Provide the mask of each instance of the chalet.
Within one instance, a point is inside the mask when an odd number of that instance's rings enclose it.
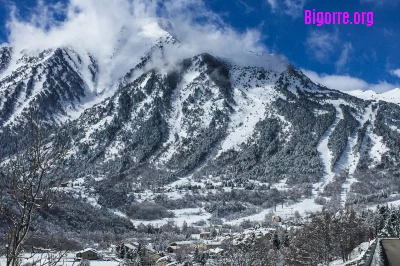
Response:
[[[201,243],[200,243],[199,247],[203,249],[207,249],[207,250],[211,249],[215,249],[220,247],[222,244],[222,242],[218,241],[205,241]]]
[[[170,243],[166,250],[169,253],[175,253],[178,249],[185,248],[193,247],[196,245],[191,241],[178,241]]]
[[[67,182],[63,182],[65,183],[61,183],[60,186],[61,187],[63,188],[68,187],[69,183]]]
[[[178,246],[168,246],[166,250],[168,253],[176,253],[177,250],[181,248]]]
[[[146,254],[152,258],[154,262],[158,261],[161,257],[165,257],[163,252],[157,252],[153,249],[151,244],[145,245],[143,244],[141,247],[146,250]],[[133,242],[129,243],[124,243],[119,245],[119,248],[122,249],[125,254],[129,253],[129,252],[133,253],[137,253],[140,245],[138,242]],[[157,264],[157,266],[164,266],[168,263],[159,263],[161,264]],[[117,249],[117,256],[120,256],[121,250]],[[169,252],[172,253],[174,252]]]
[[[224,253],[224,249],[218,248],[214,248],[216,249],[212,249],[208,250],[208,252],[211,258],[214,258],[218,256],[218,255],[222,255]]]
[[[260,238],[264,236],[261,232],[259,232],[256,234],[255,235],[256,238]]]
[[[165,266],[169,265],[172,261],[171,257],[167,256],[166,256],[159,258],[155,263],[155,265],[160,266]]]
[[[155,253],[151,252],[152,257],[153,255],[153,260],[156,262],[157,261],[161,258],[165,256],[166,255],[162,252],[158,253],[154,252]]]
[[[185,247],[191,247],[195,244],[191,241],[178,241],[170,243],[169,247],[170,246],[174,246]]]
[[[210,249],[209,252],[215,254],[222,254],[224,251],[225,250],[220,248],[216,248],[214,249]]]
[[[126,252],[130,251],[135,252],[137,250],[137,246],[133,244],[123,244],[124,247]]]
[[[212,239],[212,233],[210,232],[201,232],[200,234],[200,238],[203,239]]]
[[[84,250],[83,250],[76,253],[76,259],[79,260],[84,260],[82,259],[89,260],[96,260],[100,258],[101,257],[99,253],[94,249],[89,248]]]

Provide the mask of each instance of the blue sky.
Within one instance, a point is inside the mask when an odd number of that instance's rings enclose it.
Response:
[[[356,89],[373,89],[377,91],[386,91],[393,87],[397,87],[400,82],[400,15],[400,1],[396,0],[305,0],[232,0],[228,1],[214,0],[204,0],[205,9],[215,14],[225,23],[238,32],[254,29],[261,33],[261,41],[268,48],[269,52],[284,55],[292,64],[301,69],[313,79],[326,85],[337,86],[336,88],[345,90]],[[352,17],[353,12],[374,12],[374,24],[370,27],[363,25],[324,25],[320,27],[313,25],[305,25],[303,13],[305,9],[327,12],[348,11]],[[5,25],[10,16],[10,0],[0,0],[0,2],[5,8],[0,9],[0,43],[8,41],[8,31]],[[36,5],[33,0],[17,0],[13,2],[17,9],[19,20],[28,20]],[[63,21],[66,17],[61,14],[55,14],[55,20]],[[43,1],[44,6],[61,1]]]
[[[270,49],[276,53],[283,54],[297,67],[314,71],[320,74],[325,73],[331,75],[347,75],[360,78],[369,83],[378,83],[384,81],[395,84],[400,81],[400,75],[395,75],[394,70],[400,68],[400,1],[394,0],[336,0],[330,1],[310,0],[306,1],[256,0],[247,1],[243,0],[231,1],[210,0],[210,6],[214,9],[223,14],[227,21],[236,28],[243,30],[248,27],[259,27],[266,36],[265,42]],[[354,12],[374,12],[374,24],[370,27],[363,25],[324,25],[320,27],[304,24],[304,18],[303,13],[305,9],[312,9],[325,12],[343,11]]]

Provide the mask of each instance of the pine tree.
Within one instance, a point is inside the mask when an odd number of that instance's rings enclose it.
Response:
[[[214,228],[213,227],[212,233],[212,237],[215,238],[218,234],[217,230]]]
[[[122,244],[120,248],[120,251],[119,255],[120,253],[120,258],[123,259],[125,258],[126,253],[125,246]]]
[[[393,207],[394,211],[393,211],[391,219],[392,219],[393,229],[393,236],[398,237],[400,237],[400,207],[396,206],[398,207]]]
[[[272,242],[275,247],[275,248],[279,249],[280,247],[281,241],[280,243],[279,236],[276,232],[273,236]]]
[[[116,246],[116,251],[117,257],[119,257],[120,259],[121,246],[122,245],[118,244]]]
[[[188,225],[186,221],[184,219],[182,227],[182,233],[185,234],[187,233],[188,229]]]
[[[200,256],[198,247],[196,247],[193,258],[194,261],[197,262],[200,260]]]
[[[134,253],[130,248],[126,253],[126,259],[131,260],[132,260],[136,257]]]

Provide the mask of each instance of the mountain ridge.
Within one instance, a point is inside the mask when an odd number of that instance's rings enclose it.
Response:
[[[315,201],[313,208],[321,201],[336,206],[361,202],[365,204],[378,198],[383,189],[387,195],[398,192],[386,184],[395,184],[398,173],[400,130],[400,106],[390,103],[363,99],[316,84],[300,71],[289,65],[284,68],[280,65],[270,68],[237,64],[233,60],[205,53],[181,59],[170,60],[182,44],[164,29],[159,32],[154,30],[155,24],[151,24],[148,35],[152,41],[136,54],[126,60],[120,70],[115,70],[122,57],[132,46],[121,41],[109,61],[114,63],[105,74],[102,61],[93,54],[81,53],[70,47],[45,50],[34,55],[22,54],[21,58],[12,59],[11,49],[3,48],[0,56],[3,69],[0,81],[0,126],[2,150],[6,150],[14,138],[22,138],[29,108],[37,108],[46,130],[45,138],[47,143],[57,140],[67,144],[67,154],[63,173],[57,177],[57,182],[79,183],[78,188],[66,188],[65,192],[75,198],[82,194],[95,207],[103,207],[122,213],[132,213],[127,205],[153,202],[168,209],[192,207],[187,201],[195,202],[194,206],[218,218],[228,219],[266,209],[284,201],[293,204]],[[375,179],[367,176],[373,176],[382,171],[386,174]],[[224,211],[219,208],[228,201],[229,208]],[[159,196],[167,196],[167,201],[159,201]],[[123,75],[109,79],[124,70]]]
[[[394,88],[394,89],[384,92],[380,93],[376,93],[376,92],[371,90],[363,91],[361,90],[349,91],[345,92],[356,97],[367,100],[373,100],[378,101],[380,100],[393,103],[400,104],[400,88]]]

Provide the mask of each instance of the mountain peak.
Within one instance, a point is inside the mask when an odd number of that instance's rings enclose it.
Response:
[[[364,100],[384,101],[393,103],[398,104],[400,104],[400,88],[395,88],[393,89],[385,92],[379,93],[376,92],[371,90],[364,91],[360,90],[348,91],[344,92],[346,93]]]

